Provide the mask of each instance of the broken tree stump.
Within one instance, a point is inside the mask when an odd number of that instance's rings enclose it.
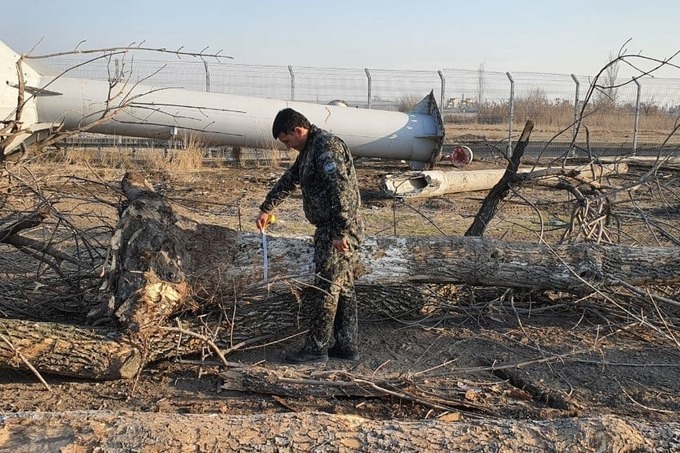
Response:
[[[507,168],[503,176],[491,190],[484,200],[480,209],[473,222],[466,232],[464,236],[482,236],[488,224],[495,215],[497,211],[499,202],[505,197],[510,189],[511,184],[517,179],[517,172],[525,149],[528,144],[531,133],[534,125],[532,121],[528,120],[510,158]]]

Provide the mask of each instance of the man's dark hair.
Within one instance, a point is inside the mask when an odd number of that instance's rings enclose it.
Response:
[[[278,112],[274,120],[272,128],[272,132],[274,139],[277,139],[281,133],[287,134],[291,134],[296,127],[302,127],[308,129],[311,127],[309,120],[302,114],[290,108],[286,108]]]

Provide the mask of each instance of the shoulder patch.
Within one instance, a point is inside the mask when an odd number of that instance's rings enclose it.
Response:
[[[318,158],[319,162],[327,161],[328,160],[333,159],[333,156],[332,152],[328,151],[325,151],[321,153]]]
[[[337,166],[335,162],[331,160],[328,161],[323,164],[323,171],[327,174],[331,174],[336,172],[337,168]]]

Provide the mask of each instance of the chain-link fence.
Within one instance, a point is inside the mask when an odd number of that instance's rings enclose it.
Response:
[[[511,144],[526,120],[531,119],[544,140],[559,134],[561,141],[594,139],[636,151],[639,145],[658,145],[668,138],[680,113],[680,79],[644,77],[639,80],[601,77],[597,83],[603,87],[590,94],[593,77],[584,75],[518,72],[508,73],[480,70],[443,69],[436,71],[421,71],[249,65],[236,64],[221,60],[149,60],[115,59],[110,61],[101,60],[69,70],[69,76],[102,79],[124,76],[151,85],[247,96],[291,100],[324,104],[340,100],[352,107],[407,111],[432,90],[440,104],[444,119],[450,128],[478,125],[483,132],[488,125],[503,131],[504,137],[492,136],[486,138]],[[47,61],[48,65],[59,70],[66,70],[81,62],[73,59],[63,58]],[[582,126],[587,126],[590,137],[585,136],[585,128],[575,137],[577,118]],[[673,136],[665,145],[679,142]]]

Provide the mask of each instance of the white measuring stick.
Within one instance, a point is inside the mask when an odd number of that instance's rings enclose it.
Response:
[[[267,235],[265,230],[263,230],[262,233],[262,242],[264,261],[263,265],[264,269],[264,281],[267,282],[268,278],[268,240]]]
[[[266,220],[262,229],[262,242],[264,262],[263,261],[264,273],[264,281],[267,282],[268,278],[268,239],[266,231],[268,225],[275,222],[277,220],[273,214],[269,214]]]

